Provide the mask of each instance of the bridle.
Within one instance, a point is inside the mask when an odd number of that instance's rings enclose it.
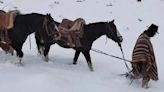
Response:
[[[53,38],[49,41],[53,43],[54,42],[55,42],[61,38],[61,35],[57,26],[53,20],[54,24],[53,22],[53,28],[52,29],[48,29],[48,23],[47,14],[44,18],[42,28],[43,26],[43,30],[44,28],[46,33],[49,37],[51,37]]]
[[[106,34],[110,35],[109,34],[109,31],[107,30],[112,30],[110,32],[111,36],[115,37],[115,39],[117,39],[118,44],[119,42],[119,37],[117,36],[118,32],[117,34],[116,32],[116,36],[109,22],[107,22],[106,25]],[[117,31],[117,30],[116,29],[116,31]]]
[[[47,16],[45,16],[43,22],[43,26],[42,24],[43,30],[45,27],[46,34],[49,36],[53,36],[56,32],[53,31],[56,29],[55,26],[50,30],[48,28],[48,22],[47,24],[48,21]]]

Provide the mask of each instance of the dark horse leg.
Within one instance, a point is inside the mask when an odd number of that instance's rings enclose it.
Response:
[[[45,47],[44,52],[45,61],[48,62],[49,58],[48,59],[48,54],[50,49],[50,45],[51,47],[50,43],[45,43]]]
[[[77,61],[80,54],[80,51],[76,50],[75,53],[73,61],[73,64],[77,64]]]
[[[92,64],[91,59],[89,52],[91,50],[86,49],[88,50],[82,50],[83,55],[84,55],[87,62],[88,66],[90,70],[90,71],[94,71]]]
[[[17,56],[19,60],[18,62],[21,63],[23,55],[22,48],[23,44],[25,41],[27,37],[27,34],[20,33],[22,32],[22,30],[17,28],[12,28],[14,29],[9,29],[8,32],[10,33],[8,33],[12,43],[11,44],[12,47],[15,51],[16,49]],[[17,33],[16,31],[17,29]]]
[[[50,48],[50,43],[46,42],[48,43],[46,43],[37,36],[38,34],[36,32],[35,36],[36,40],[36,43],[38,51],[39,54],[44,56],[45,61],[47,61],[48,63],[49,57],[48,59],[48,55]]]
[[[42,40],[41,42],[41,40],[37,35],[37,33],[35,33],[36,45],[37,45],[38,53],[41,55],[43,55],[44,48],[44,44]]]
[[[21,63],[23,55],[22,49],[22,45],[24,44],[12,43],[13,50],[14,49],[15,49],[17,54],[18,60],[19,58],[18,63]]]

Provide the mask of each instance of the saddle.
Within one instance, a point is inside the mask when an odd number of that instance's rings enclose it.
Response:
[[[13,11],[5,12],[0,12],[0,47],[7,53],[13,53],[13,50],[11,46],[10,47],[11,42],[8,35],[8,31],[6,31],[14,26],[14,22],[16,15],[20,12],[16,10]]]
[[[59,30],[64,31],[81,31],[81,29],[85,23],[85,20],[81,18],[79,18],[74,21],[67,19],[63,19],[59,26]]]
[[[79,47],[81,46],[80,39],[83,35],[83,27],[85,23],[85,20],[81,18],[79,18],[74,21],[67,19],[63,19],[61,23],[61,25],[60,23],[58,27],[59,31],[59,34],[60,32],[61,36],[60,40],[65,41],[63,42],[67,43],[68,46],[73,47]]]
[[[0,14],[0,29],[9,29],[13,27],[14,26],[13,23],[14,25],[15,13],[17,12],[12,11],[8,11],[10,12]]]
[[[73,26],[74,22],[74,21],[67,19],[63,19],[59,26],[59,28],[60,30],[65,29],[66,32],[68,30]]]
[[[13,54],[13,48],[10,46],[11,42],[10,37],[9,39],[8,31],[4,30],[0,30],[0,46],[2,49],[3,50],[7,53],[9,53]]]

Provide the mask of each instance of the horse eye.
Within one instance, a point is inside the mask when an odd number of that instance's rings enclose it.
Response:
[[[49,25],[51,22],[52,21],[48,21]]]
[[[54,25],[52,21],[49,25],[52,27],[54,27]]]

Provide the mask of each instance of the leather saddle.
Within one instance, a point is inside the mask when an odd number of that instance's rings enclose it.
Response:
[[[77,47],[81,46],[80,39],[83,35],[83,27],[85,23],[84,19],[80,18],[79,18],[74,21],[67,19],[63,19],[60,25],[58,27],[60,35],[61,33],[61,39],[59,40],[62,40],[66,43],[71,47]]]

